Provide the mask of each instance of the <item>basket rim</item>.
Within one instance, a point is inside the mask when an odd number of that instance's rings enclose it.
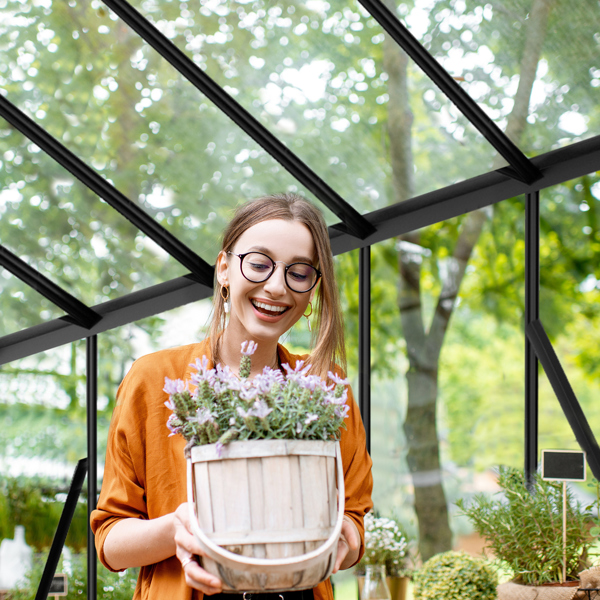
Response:
[[[336,457],[336,440],[306,440],[284,439],[271,439],[267,440],[253,440],[233,441],[218,449],[218,444],[211,444],[191,447],[191,463],[241,458],[258,458],[274,456],[281,456],[302,455]]]

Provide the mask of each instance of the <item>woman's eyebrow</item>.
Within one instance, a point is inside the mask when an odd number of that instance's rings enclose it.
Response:
[[[247,250],[250,251],[255,251],[267,254],[270,258],[272,253],[269,249],[261,246],[253,246]],[[302,256],[296,256],[292,257],[292,262],[304,262],[312,265],[312,259],[308,257]]]

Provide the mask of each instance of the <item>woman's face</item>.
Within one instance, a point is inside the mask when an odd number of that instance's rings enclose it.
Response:
[[[315,288],[306,293],[293,292],[285,283],[285,265],[277,262],[275,270],[268,280],[258,283],[250,282],[243,276],[240,267],[241,259],[237,256],[221,252],[217,262],[218,281],[222,285],[228,285],[231,305],[229,322],[227,328],[229,334],[235,334],[236,341],[251,340],[258,342],[275,342],[298,321],[305,311],[314,294]],[[316,251],[312,235],[305,225],[297,221],[289,221],[276,219],[261,222],[251,227],[242,234],[232,250],[236,255],[256,251],[267,255],[274,261],[282,261],[286,263],[305,262],[314,265],[316,261]]]

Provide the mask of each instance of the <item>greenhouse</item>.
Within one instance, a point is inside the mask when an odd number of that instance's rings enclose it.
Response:
[[[20,535],[34,558],[17,591],[0,549],[0,594],[20,599],[47,596],[54,573],[68,572],[68,597],[132,598],[137,572],[112,573],[99,564],[88,519],[102,487],[108,431],[120,382],[141,355],[204,340],[208,333],[221,237],[238,204],[280,192],[304,196],[322,211],[330,239],[343,318],[349,380],[360,411],[373,464],[374,536],[381,518],[398,525],[409,599],[441,597],[447,564],[482,573],[501,564],[498,582],[541,583],[576,577],[581,566],[592,567],[600,533],[600,451],[594,433],[600,426],[600,353],[600,3],[596,0],[509,0],[485,3],[478,0],[287,0],[277,3],[260,0],[66,0],[0,0],[0,412],[0,540],[15,543]],[[558,545],[547,554],[537,547],[523,569],[501,555],[511,542],[486,530],[479,518],[499,492],[510,498],[514,489],[526,490],[518,509],[532,516],[540,507],[529,498],[547,498],[548,526]],[[564,484],[541,479],[543,450],[583,455],[583,472]],[[302,317],[280,341],[295,354],[309,353],[315,333]],[[357,567],[333,576],[335,600],[359,598],[357,579],[369,555]],[[562,557],[567,506],[574,555]],[[600,588],[593,577],[581,587]],[[542,574],[528,581],[525,570]]]

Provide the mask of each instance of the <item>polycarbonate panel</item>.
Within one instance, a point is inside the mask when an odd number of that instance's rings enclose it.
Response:
[[[397,82],[394,78],[394,62],[402,61],[402,53],[394,43],[386,44],[382,28],[358,3],[339,0],[332,2],[288,2],[281,6],[265,2],[244,3],[224,2],[207,3],[200,7],[148,0],[135,6],[245,108],[359,211],[366,212],[482,173],[492,168],[505,165],[504,161],[494,164],[494,150],[454,108],[410,60]],[[393,177],[402,182],[400,188],[392,189]],[[399,149],[392,158],[391,152],[397,145]]]
[[[90,306],[160,282],[186,274],[188,270],[171,258],[151,240],[141,233],[127,220],[100,199],[79,181],[19,133],[11,129],[2,128],[0,132],[0,168],[3,178],[0,194],[0,239],[5,247],[73,296]]]
[[[406,4],[398,9],[420,34],[422,42],[451,74],[459,79],[464,88],[501,128],[511,132],[514,140],[530,157],[600,133],[599,87],[600,81],[598,4],[596,0],[541,2],[518,0],[496,3],[479,0],[441,0],[432,8],[408,9]]]

